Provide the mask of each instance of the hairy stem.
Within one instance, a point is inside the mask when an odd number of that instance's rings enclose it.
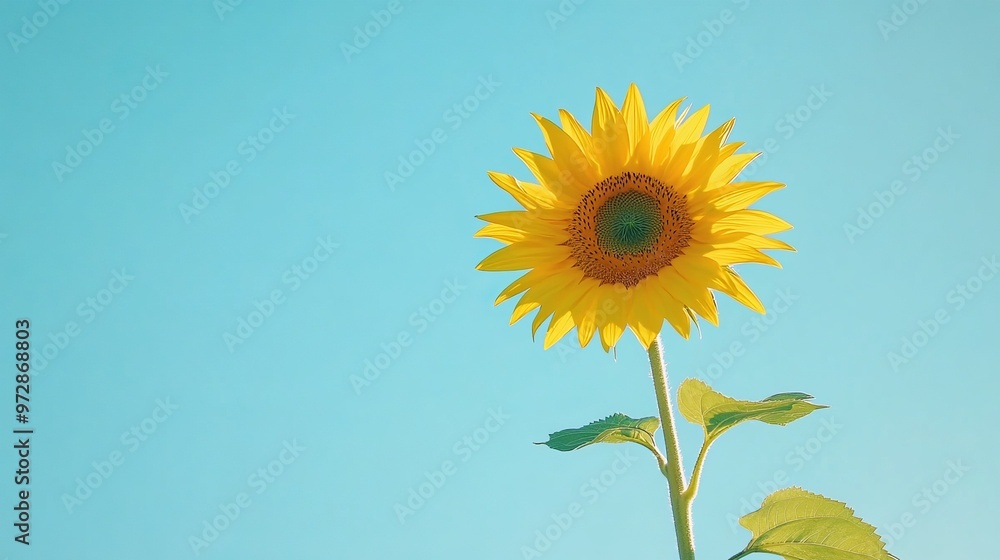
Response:
[[[679,443],[676,432],[665,363],[659,336],[650,345],[648,350],[664,440],[667,463],[664,472],[667,478],[671,505],[680,560],[694,560],[695,556],[691,517],[691,502],[684,498],[685,481]]]

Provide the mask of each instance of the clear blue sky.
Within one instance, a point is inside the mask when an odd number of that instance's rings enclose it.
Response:
[[[5,2],[0,9],[4,173],[0,177],[0,257],[3,273],[0,339],[11,354],[17,317],[32,324],[30,549],[13,541],[15,437],[1,443],[3,558],[145,559],[342,558],[518,559],[566,511],[583,512],[540,555],[545,558],[669,558],[675,555],[665,482],[642,448],[606,445],[563,454],[531,443],[617,411],[642,417],[656,412],[645,354],[632,336],[624,338],[615,360],[596,344],[581,351],[573,338],[546,352],[525,324],[507,326],[512,303],[493,308],[493,299],[516,275],[473,271],[498,244],[474,237],[478,214],[517,207],[486,175],[488,169],[528,176],[510,148],[545,149],[530,111],[553,118],[564,107],[588,122],[596,85],[620,102],[630,81],[639,84],[651,112],[680,97],[712,106],[711,127],[737,117],[732,138],[769,153],[743,175],[789,185],[760,205],[796,225],[783,238],[799,250],[781,257],[785,269],[748,266],[741,271],[771,311],[766,321],[723,297],[720,328],[705,325],[702,339],[664,338],[672,382],[700,374],[722,392],[747,399],[804,390],[829,407],[789,426],[742,425],[712,447],[694,514],[699,558],[727,558],[745,545],[750,534],[732,524],[763,487],[797,485],[849,503],[893,541],[890,550],[903,559],[972,558],[992,552],[999,457],[992,434],[1000,282],[984,264],[1000,254],[994,162],[998,124],[997,3],[986,0],[810,3],[718,0],[676,8],[671,3],[534,0],[472,4],[422,1],[306,2],[227,2]],[[700,441],[700,428],[679,426],[689,470]],[[400,513],[413,492],[431,493],[431,480],[440,486],[410,513]],[[7,430],[17,428],[11,396],[0,415]]]

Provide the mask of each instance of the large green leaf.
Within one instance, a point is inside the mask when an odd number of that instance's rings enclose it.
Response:
[[[653,437],[659,426],[659,418],[653,417],[634,419],[620,413],[616,413],[602,420],[598,420],[580,428],[562,430],[551,434],[548,441],[541,443],[559,451],[572,451],[596,443],[616,443],[631,442],[640,444],[657,453]]]
[[[759,401],[744,401],[731,398],[715,391],[705,383],[696,379],[686,379],[680,386],[678,392],[678,405],[683,416],[689,421],[704,427],[707,440],[712,440],[728,429],[744,421],[755,420],[777,425],[785,425],[825,406],[807,402],[813,396],[803,393],[780,393]]]
[[[759,509],[740,518],[739,523],[752,532],[752,539],[745,549],[730,560],[735,560],[753,553],[766,553],[780,556],[787,560],[888,560],[896,558],[884,550],[884,544],[873,527],[854,515],[854,511],[843,503],[794,487],[777,491],[766,498]]]

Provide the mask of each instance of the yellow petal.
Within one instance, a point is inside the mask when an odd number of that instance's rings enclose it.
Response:
[[[502,248],[490,255],[476,266],[478,270],[493,271],[509,271],[527,269],[563,260],[570,256],[570,249],[564,245],[548,246],[533,246],[516,243]]]
[[[655,164],[664,161],[669,155],[673,138],[676,132],[675,125],[677,118],[677,110],[683,102],[684,98],[676,100],[661,111],[654,119],[650,127],[651,134],[650,139],[650,160]]]
[[[573,328],[574,324],[572,313],[567,311],[558,316],[554,315],[547,330],[544,342],[543,349],[548,349],[559,340],[563,337]]]
[[[688,143],[680,146],[675,150],[671,152],[669,158],[659,166],[658,175],[663,178],[664,182],[669,185],[677,185],[681,183],[684,171],[687,167],[694,153],[698,146],[697,143]]]
[[[747,263],[756,263],[770,265],[781,269],[781,264],[775,259],[755,248],[736,244],[727,244],[719,246],[712,247],[701,254],[712,259],[722,265],[729,265]]]
[[[532,337],[533,341],[538,329],[544,321],[553,315],[551,311],[546,312],[544,308],[541,308],[535,317],[532,322],[531,329]]]
[[[712,173],[706,186],[706,191],[724,186],[737,177],[742,170],[757,157],[762,153],[759,152],[753,152],[749,153],[737,154],[728,157],[719,164]]]
[[[755,234],[745,234],[739,241],[739,243],[754,247],[758,249],[765,249],[786,250],[796,252],[795,248],[786,242],[773,238]]]
[[[678,148],[680,145],[697,141],[701,136],[708,119],[710,110],[710,105],[706,105],[694,113],[686,120],[677,126],[677,132],[673,139],[672,143],[674,149]]]
[[[646,134],[649,130],[649,124],[643,101],[636,84],[632,83],[628,88],[622,108],[622,112],[626,123],[630,140],[630,153],[634,153],[640,141]]]
[[[475,233],[473,237],[487,237],[495,239],[504,243],[508,244],[529,239],[528,233],[522,230],[499,224],[488,224]]]
[[[600,173],[605,177],[619,173],[629,158],[629,142],[628,129],[624,118],[611,99],[601,88],[597,88],[596,97],[592,120],[593,150],[600,169]]]
[[[521,297],[515,307],[511,320],[511,324],[517,322],[533,309],[543,306],[539,313],[542,315],[542,320],[552,314],[552,309],[559,309],[558,305],[553,306],[553,300],[557,300],[560,294],[580,282],[583,273],[571,267],[567,267],[562,270],[547,275],[540,273],[539,278],[534,283]]]
[[[722,125],[701,140],[689,166],[685,171],[685,176],[689,176],[693,172],[706,175],[706,180],[710,175],[710,171],[715,168],[726,138],[730,132],[735,122],[735,119],[731,119]]]
[[[495,306],[518,294],[544,281],[551,281],[553,277],[563,272],[571,266],[573,266],[566,261],[555,263],[551,266],[542,266],[531,270],[520,277],[504,289],[498,296],[495,301]]]
[[[510,319],[510,324],[512,325],[521,320],[525,316],[533,310],[538,308],[540,305],[537,301],[530,299],[527,293],[524,293],[516,304]]]
[[[662,270],[658,275],[662,286],[678,301],[691,308],[713,324],[718,326],[718,312],[715,302],[706,286],[695,285],[690,282],[677,271],[675,267],[669,266]]]
[[[574,140],[593,165],[597,167],[597,162],[593,150],[593,138],[577,120],[574,116],[564,109],[559,109],[561,128]]]
[[[730,269],[724,269],[725,274],[718,276],[715,283],[711,287],[728,295],[737,301],[761,314],[767,313],[762,303],[756,295],[746,284],[738,274]]]
[[[725,212],[746,209],[765,195],[785,187],[783,183],[771,182],[740,182],[728,184],[724,187],[710,191],[699,197],[689,206],[693,213],[700,213],[710,210],[717,210]]]
[[[582,192],[597,182],[597,171],[593,164],[573,138],[551,121],[540,116],[533,114],[542,130],[546,144],[558,169],[561,177],[571,177],[578,185],[577,189]]]
[[[727,213],[715,213],[707,215],[694,226],[693,230],[714,234],[740,233],[769,234],[784,231],[792,228],[791,224],[767,212],[756,210],[745,209]]]
[[[596,313],[597,313],[602,291],[596,281],[588,278],[583,281],[581,288],[585,291],[579,302],[573,308],[573,319],[577,326],[578,337],[581,348],[587,346],[595,333],[597,327],[596,322]]]
[[[516,236],[520,232],[529,236],[534,243],[543,242],[550,245],[556,245],[565,241],[568,237],[565,227],[550,223],[533,216],[526,212],[502,212],[478,216],[476,217],[490,223],[474,233],[474,237],[491,237],[503,241],[502,237]]]
[[[568,274],[563,275],[568,281],[562,285],[561,289],[556,292],[549,298],[543,302],[538,315],[532,325],[532,336],[534,337],[538,328],[545,319],[552,315],[552,321],[546,336],[546,343],[543,349],[547,349],[551,344],[564,336],[573,326],[571,311],[584,294],[579,282],[583,274]]]
[[[683,254],[671,260],[671,266],[692,283],[708,287],[712,280],[724,273],[723,268],[717,263],[705,257],[696,255]]]
[[[525,208],[531,210],[541,208],[554,208],[558,203],[555,196],[550,192],[538,186],[520,182],[511,175],[490,171],[488,174],[491,180],[510,195]]]
[[[504,211],[478,215],[475,217],[489,223],[505,225],[510,227],[521,228],[529,219],[529,213],[524,211]]]
[[[548,191],[552,193],[555,201],[553,206],[565,208],[570,208],[572,203],[570,201],[585,190],[584,186],[574,177],[563,173],[559,166],[554,160],[539,154],[518,148],[513,148],[514,152],[525,164],[536,178]]]
[[[613,288],[607,291],[608,295],[601,304],[600,309],[605,312],[599,316],[598,327],[602,343],[606,350],[616,345],[625,329],[633,298],[628,297],[628,291],[618,291],[622,288]]]
[[[629,326],[644,348],[648,349],[649,346],[661,330],[664,317],[660,310],[660,306],[657,300],[659,296],[655,287],[655,279],[647,278],[634,287],[634,303],[631,310],[631,317],[629,321]]]
[[[654,302],[656,303],[658,311],[684,339],[688,339],[690,335],[691,320],[684,310],[684,306],[671,295],[657,278],[654,278]]]

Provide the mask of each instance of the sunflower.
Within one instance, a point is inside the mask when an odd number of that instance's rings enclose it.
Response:
[[[736,153],[743,143],[726,143],[734,119],[703,136],[709,113],[709,105],[687,116],[687,109],[678,114],[683,99],[676,100],[649,122],[638,88],[632,83],[620,110],[605,91],[597,89],[590,133],[566,110],[559,110],[561,126],[535,114],[551,157],[516,148],[514,152],[525,164],[538,182],[523,182],[510,175],[490,171],[489,177],[524,209],[476,216],[488,223],[475,236],[495,238],[506,245],[483,260],[476,269],[488,271],[528,270],[499,294],[496,305],[521,293],[512,313],[511,325],[536,309],[532,334],[548,319],[543,347],[549,348],[576,326],[581,346],[586,346],[597,332],[606,351],[616,345],[627,326],[647,349],[660,333],[664,320],[686,339],[699,316],[718,326],[718,312],[713,292],[718,291],[759,312],[766,312],[758,298],[731,266],[745,262],[781,266],[762,249],[794,250],[789,244],[766,236],[792,227],[774,215],[747,207],[784,184],[773,182],[732,182],[757,153]]]

